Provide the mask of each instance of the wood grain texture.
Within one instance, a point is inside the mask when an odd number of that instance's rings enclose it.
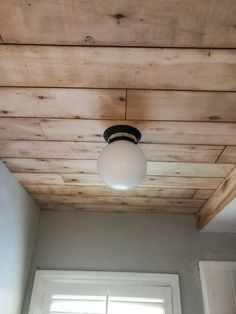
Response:
[[[200,189],[198,190],[197,190],[193,197],[193,199],[207,199],[211,196],[214,191],[215,190],[208,189],[210,190],[204,189]]]
[[[16,158],[35,158],[44,159],[48,158],[57,159],[97,159],[100,153],[106,144],[97,142],[74,142],[40,141],[14,141],[0,140],[0,157],[5,158],[9,157]],[[206,163],[214,162],[218,158],[224,147],[222,146],[194,145],[176,145],[154,144],[141,144],[140,148],[144,151],[146,158],[150,161],[191,162],[208,162]]]
[[[13,173],[19,182],[23,184],[21,185],[28,184],[36,184],[34,185],[41,184],[63,184],[64,182],[61,176],[61,175],[56,174],[34,173]]]
[[[203,90],[236,91],[236,54],[234,50],[221,49],[217,50],[187,49],[161,49],[157,48],[153,49],[143,48],[136,49],[130,48],[84,47],[56,46],[0,45],[0,67],[1,69],[0,86],[6,86],[72,87],[117,88],[164,89],[195,90]]]
[[[36,119],[27,119],[21,118],[23,119],[0,118],[0,139],[11,140],[9,139],[22,140],[44,140],[45,138],[43,131],[40,124],[40,121]]]
[[[94,196],[91,198],[90,196],[58,195],[42,195],[36,194],[32,197],[40,204],[48,203],[65,204],[86,204],[101,205],[105,204],[110,205],[120,205],[143,206],[168,206],[166,207],[174,206],[178,206],[190,208],[200,208],[205,201],[204,200],[186,199],[162,198],[156,198],[136,197],[124,196],[126,197],[118,196]]]
[[[126,94],[124,90],[71,89],[46,88],[14,88],[0,87],[0,117],[26,117],[63,118],[101,119],[125,119],[125,102]]]
[[[225,146],[220,146],[198,145],[175,145],[153,144],[140,144],[140,148],[144,151],[146,158],[151,161],[156,161],[185,162],[189,162],[193,163],[204,162],[210,163],[211,162],[215,162],[224,147]]]
[[[226,177],[233,168],[233,165],[221,164],[205,163],[181,163],[161,162],[148,162],[147,175],[155,175],[172,176],[195,177]]]
[[[105,185],[97,174],[73,174],[63,173],[59,175],[58,174],[40,173],[14,173],[18,180],[24,185],[30,185],[37,184],[41,185],[45,184],[47,185],[51,183],[55,184],[78,185],[97,186]],[[205,178],[175,177],[153,176],[146,176],[139,186],[146,186],[160,188],[175,188],[188,189],[186,188],[195,189],[216,189],[218,185],[222,182],[222,178]],[[63,180],[62,182],[61,177]]]
[[[177,177],[153,176],[145,176],[144,180],[140,184],[140,186],[146,186],[164,188],[176,188],[176,187],[180,188],[203,189],[215,189],[222,182],[222,178],[211,178]],[[63,181],[67,184],[92,185],[104,185],[99,176],[95,174],[62,174]],[[29,174],[29,178],[34,175],[35,174]]]
[[[60,158],[69,159],[97,159],[99,154],[106,144],[104,143],[71,142],[60,142],[38,141],[8,141],[2,140],[0,143],[0,157],[8,157],[31,158],[53,158],[62,159]]]
[[[198,214],[197,223],[200,229],[235,195],[236,135],[236,4],[235,0],[216,1],[194,0],[173,1],[139,0],[64,1],[58,0],[18,1],[0,1],[0,158],[15,175],[18,180],[45,210],[67,210],[172,213]],[[119,124],[127,124],[138,128],[142,134],[140,145],[148,161],[147,174],[140,185],[128,191],[123,192],[112,190],[104,185],[97,173],[97,158],[106,144],[102,136],[105,128]]]
[[[42,119],[40,123],[47,140],[66,141],[100,141],[104,142],[102,135],[105,129],[115,124],[127,124],[138,128],[142,134],[141,142],[147,143],[170,144],[194,144],[217,145],[236,145],[236,123],[221,123],[199,122],[168,122],[146,121],[130,121],[132,120],[121,121],[103,120],[89,120],[55,119]],[[15,119],[9,119],[8,121],[9,125],[14,124]]]
[[[123,191],[112,189],[106,186],[94,186],[72,185],[24,185],[24,187],[28,192],[32,194],[51,195],[72,195],[91,196],[89,197],[98,196],[120,196],[124,197],[128,196],[137,197],[144,197],[151,198],[149,197],[157,198],[182,198],[187,199],[192,197],[196,190],[192,189],[170,189],[143,187],[135,187],[129,190]]]
[[[127,97],[127,119],[144,120],[187,121],[213,121],[236,122],[236,93],[224,92],[211,92],[181,91],[139,90],[128,90]]]
[[[203,206],[198,213],[196,217],[196,223],[199,230],[201,229],[221,211],[226,205],[236,197],[236,167],[234,167],[234,168],[227,178],[222,182],[216,190],[210,197]]]
[[[220,157],[217,161],[219,163],[229,163],[236,164],[236,146],[227,146]]]
[[[21,172],[25,173],[29,172],[44,173],[97,173],[97,160],[85,160],[71,159],[73,160],[67,159],[34,159],[12,158],[3,158],[2,160],[6,165],[12,172]]]
[[[104,119],[123,119],[125,116],[125,90],[119,90],[89,89],[27,88],[0,87],[0,117],[28,117],[59,118]],[[236,93],[226,92],[209,92],[142,90],[128,90],[127,99],[127,119],[134,120],[197,121],[215,121],[236,122]]]
[[[0,27],[4,42],[9,43],[83,45],[108,45],[131,46],[210,47],[236,47],[235,30],[235,17],[236,5],[234,0],[215,1],[207,0],[207,9],[205,0],[188,0],[176,1],[135,0],[129,1],[121,0],[81,1],[47,1],[43,0],[33,1],[13,1],[1,1],[0,5],[1,15]]]
[[[6,165],[12,172],[26,172],[59,173],[97,173],[97,160],[81,160],[75,159],[71,160],[63,159],[34,159],[12,158],[3,158],[2,160]],[[184,163],[162,162],[148,162],[147,167],[147,175],[179,176],[198,177],[223,177],[227,176],[234,166],[231,164],[195,163]]]
[[[41,140],[45,138],[51,141],[69,141],[92,142],[105,142],[102,135],[105,129],[116,124],[126,124],[131,125],[139,129],[142,134],[141,142],[147,143],[170,144],[184,144],[227,145],[236,145],[236,123],[221,123],[199,122],[168,122],[146,121],[132,121],[128,120],[124,121],[120,120],[94,120],[60,119],[43,119],[21,118],[0,118],[0,139],[25,140]]]
[[[106,212],[127,212],[144,213],[162,213],[185,214],[196,214],[198,208],[190,208],[179,206],[142,206],[138,206],[116,205],[105,205],[107,204],[100,205],[76,204],[48,204],[39,204],[42,210],[65,211],[75,211]]]

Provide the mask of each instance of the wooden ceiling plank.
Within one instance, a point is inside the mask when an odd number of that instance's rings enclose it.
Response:
[[[0,118],[0,139],[11,140],[9,139],[20,140],[44,140],[45,138],[43,131],[40,124],[40,120],[36,119],[16,119]]]
[[[80,211],[103,212],[123,212],[152,213],[162,213],[185,214],[194,214],[197,212],[197,208],[191,208],[176,206],[169,206],[171,207],[165,206],[136,206],[118,205],[114,205],[111,207],[110,205],[102,204],[104,205],[99,205],[93,206],[95,205],[81,204],[63,204],[61,203],[57,204],[43,203],[45,204],[40,204],[40,206],[42,210],[71,211]]]
[[[36,184],[34,185],[41,184],[63,184],[64,182],[61,175],[55,174],[37,173],[13,173],[19,182],[23,184]]]
[[[45,134],[46,140],[59,141],[101,142],[105,142],[102,135],[105,129],[116,124],[127,124],[136,127],[141,131],[142,135],[141,142],[146,143],[171,144],[228,145],[236,145],[236,123],[222,123],[200,122],[159,122],[155,121],[105,120],[49,119],[15,118],[0,118],[0,139],[25,140],[43,140]]]
[[[81,160],[75,159],[71,160],[67,159],[34,159],[12,158],[3,158],[2,160],[6,165],[12,172],[20,172],[65,173],[97,173],[97,160]],[[234,166],[231,164],[198,163],[185,163],[163,162],[148,162],[147,167],[147,175],[177,176],[204,177],[223,177],[227,176]]]
[[[215,190],[209,189],[201,189],[197,190],[193,197],[193,199],[208,199],[214,191]]]
[[[36,194],[31,196],[40,204],[47,203],[52,203],[75,204],[79,203],[84,204],[104,205],[102,204],[115,205],[120,204],[120,205],[143,206],[174,206],[200,208],[206,200],[183,199],[165,198],[156,198],[124,196],[93,196],[91,199],[91,196],[55,195],[42,195]]]
[[[189,177],[176,177],[154,176],[146,176],[141,184],[141,185],[148,186],[154,186],[166,188],[184,188],[205,189],[214,189],[219,185],[222,180],[222,178],[211,178]]]
[[[106,144],[105,143],[81,142],[32,141],[12,141],[0,140],[0,158],[36,158],[43,159],[47,158],[58,159],[93,159],[97,160],[99,154]],[[151,161],[190,162],[205,162],[209,163],[211,162],[215,162],[225,146],[192,145],[176,145],[154,144],[141,144],[140,146],[143,150],[147,159]]]
[[[100,178],[97,174],[68,174],[63,173],[59,175],[58,174],[32,173],[14,173],[17,178],[23,185],[27,185],[38,184],[40,185],[45,184],[56,184],[77,185],[99,186],[104,185]],[[222,182],[223,178],[207,178],[175,177],[153,176],[146,176],[139,186],[153,187],[160,188],[172,188],[209,189],[214,189]],[[53,180],[55,179],[57,181],[54,183]],[[58,181],[55,178],[60,178]],[[61,180],[61,176],[63,180]]]
[[[154,89],[200,90],[232,91],[236,91],[236,55],[234,49],[225,49],[211,50],[195,49],[127,48],[88,47],[55,46],[5,45],[0,45],[0,65],[1,71],[0,82],[0,86],[71,87],[99,88]]]
[[[126,94],[125,90],[84,89],[42,88],[24,88],[0,87],[0,117],[27,117],[58,118],[109,119],[125,119],[125,106]]]
[[[208,163],[184,163],[164,162],[148,162],[147,175],[158,175],[165,176],[200,177],[226,177],[233,168],[233,165]]]
[[[0,87],[0,117],[15,117],[70,118],[93,119],[123,119],[125,115],[125,90],[97,89],[30,88]],[[128,90],[127,107],[127,119],[134,120],[197,121],[213,121],[236,122],[236,117],[235,103],[236,101],[236,93],[226,92],[208,92],[176,91],[144,90]]]
[[[210,197],[199,211],[196,216],[196,223],[197,227],[199,230],[203,229],[205,225],[215,217],[228,203],[236,197],[236,167],[234,167],[234,168],[227,178],[222,182],[216,190]]]
[[[122,0],[116,1],[102,0],[98,2],[80,0],[75,2],[55,1],[49,1],[41,0],[28,2],[24,1],[13,0],[9,1],[1,1],[0,6],[1,14],[0,27],[3,40],[7,43],[85,45],[149,46],[208,47],[236,47],[235,30],[235,15],[236,5],[234,0],[217,1],[208,1],[206,10],[206,0],[181,0],[181,6],[178,0],[171,1],[139,0],[128,1]]]
[[[133,121],[129,120],[123,121],[99,120],[81,120],[59,119],[43,119],[41,122],[41,126],[48,140],[77,141],[104,141],[102,135],[105,129],[115,124],[126,124],[131,125],[139,129],[142,134],[142,138],[141,141],[146,143],[181,144],[194,144],[217,145],[236,145],[236,123],[222,123],[200,122],[170,122],[148,121]],[[14,123],[14,118],[11,122]],[[9,118],[9,125],[11,120]]]
[[[12,172],[21,172],[28,173],[26,172],[47,173],[97,173],[97,160],[85,160],[71,159],[73,160],[67,159],[34,159],[12,158],[2,158],[2,160],[6,165]]]
[[[0,141],[0,157],[7,157],[30,158],[54,158],[59,159],[63,158],[68,159],[97,159],[99,154],[105,145],[105,143],[100,143],[72,142],[60,142],[38,141]]]
[[[140,186],[145,186],[165,188],[180,188],[203,189],[215,189],[219,185],[223,178],[205,178],[183,177],[176,177],[154,176],[145,176],[144,180],[140,184]],[[94,185],[105,185],[101,180],[98,175],[94,174],[61,174],[65,183],[65,184]]]
[[[159,161],[168,162],[166,161],[175,162],[189,162],[193,163],[204,162],[215,162],[215,161],[223,150],[224,146],[220,146],[198,145],[176,145],[154,144],[140,144],[140,148],[144,151],[146,158],[150,161]]]
[[[236,164],[236,146],[227,146],[217,161],[217,163],[229,163]]]
[[[192,197],[196,190],[192,189],[168,189],[145,187],[136,187],[126,191],[121,191],[110,188],[106,186],[100,186],[66,185],[24,185],[24,187],[28,192],[32,194],[55,195],[66,195],[99,196],[128,196],[147,197],[171,198],[169,197],[176,198],[182,198],[187,199]]]
[[[207,121],[236,122],[236,109],[235,105],[236,101],[236,92],[219,92],[173,91],[147,90],[128,90],[127,95],[127,119],[134,120],[159,120],[171,121],[169,120],[178,121]]]

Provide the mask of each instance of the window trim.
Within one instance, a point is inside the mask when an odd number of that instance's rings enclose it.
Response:
[[[136,286],[145,287],[168,287],[171,289],[172,299],[172,306],[173,314],[182,314],[179,283],[179,276],[176,274],[143,273],[127,272],[113,272],[91,271],[68,271],[46,270],[37,270],[35,276],[34,284],[30,304],[29,314],[42,314],[42,305],[46,296],[44,292],[47,285],[50,284],[71,283],[84,284],[88,283],[91,284],[113,284],[128,285],[132,284]]]

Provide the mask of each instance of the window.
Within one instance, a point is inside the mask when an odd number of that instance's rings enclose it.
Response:
[[[29,314],[145,314],[181,314],[178,275],[151,274],[139,273],[89,272],[65,271],[37,271],[36,273]]]

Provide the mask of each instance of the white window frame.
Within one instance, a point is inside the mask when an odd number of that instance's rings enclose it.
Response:
[[[114,272],[79,271],[69,271],[41,270],[37,270],[35,276],[29,312],[29,314],[43,314],[43,304],[51,299],[51,294],[47,292],[50,290],[49,287],[60,287],[60,284],[98,284],[105,284],[129,286],[131,285],[136,287],[159,288],[163,295],[165,295],[167,288],[170,289],[170,304],[173,314],[182,314],[179,283],[179,276],[175,274],[140,273]]]

